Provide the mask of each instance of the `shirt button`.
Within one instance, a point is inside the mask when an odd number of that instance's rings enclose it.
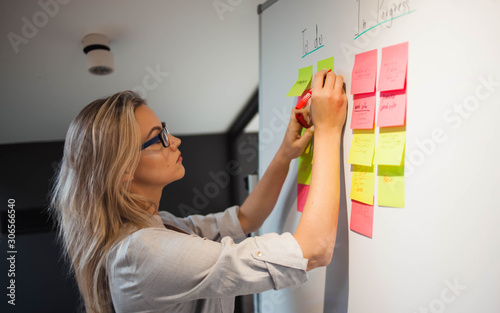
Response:
[[[257,253],[256,251],[256,255],[259,257],[263,256],[262,255],[262,252],[258,251]]]

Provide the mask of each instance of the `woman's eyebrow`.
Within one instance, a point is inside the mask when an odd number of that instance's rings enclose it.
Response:
[[[147,139],[150,138],[151,134],[156,130],[161,131],[163,128],[160,126],[155,126],[152,128],[151,129],[146,137]]]

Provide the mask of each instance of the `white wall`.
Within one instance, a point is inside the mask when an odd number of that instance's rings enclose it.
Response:
[[[335,72],[343,75],[349,90],[354,54],[378,48],[380,65],[381,48],[402,42],[409,41],[406,164],[406,208],[375,207],[373,239],[349,231],[349,274],[347,283],[323,269],[310,272],[310,281],[297,290],[263,293],[261,297],[261,312],[344,312],[343,302],[332,303],[328,298],[330,292],[343,299],[342,289],[348,285],[348,312],[353,313],[380,312],[500,312],[500,230],[500,207],[496,190],[500,184],[500,156],[498,120],[500,116],[500,64],[498,60],[500,48],[500,1],[484,0],[472,1],[403,1],[412,13],[376,27],[354,40],[359,26],[361,33],[364,19],[368,28],[375,24],[375,17],[396,1],[363,1],[289,0],[276,2],[261,14],[260,105],[260,175],[262,175],[282,140],[287,119],[297,99],[284,97],[296,79],[299,68],[312,65],[316,73],[316,61],[335,56]],[[296,211],[296,163],[293,164],[276,209],[262,228],[263,232],[294,231],[300,216]],[[344,138],[343,163],[346,206],[342,209],[350,216],[350,198],[351,166],[347,162],[352,135],[349,110]],[[313,32],[316,24],[324,37],[324,47],[302,59],[302,29]],[[437,130],[444,133],[444,140],[436,143],[432,134]],[[331,266],[348,266],[333,262]],[[342,246],[335,251],[342,253]]]

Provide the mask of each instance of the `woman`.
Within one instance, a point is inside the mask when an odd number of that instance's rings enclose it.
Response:
[[[296,121],[293,110],[283,142],[261,180],[240,208],[236,206],[216,214],[179,218],[158,209],[163,187],[183,177],[185,172],[179,150],[180,140],[170,134],[152,110],[134,92],[122,92],[105,99],[95,101],[84,108],[71,124],[66,139],[63,159],[53,192],[51,210],[58,220],[61,238],[68,258],[74,271],[87,312],[185,312],[234,312],[234,296],[293,286],[307,281],[306,271],[330,264],[335,243],[339,200],[339,160],[341,131],[345,121],[347,100],[343,90],[343,77],[322,70],[316,74],[313,82],[312,111],[314,118],[315,143],[310,191],[296,233],[268,234],[246,239],[247,234],[259,228],[273,209],[287,174],[290,161],[300,155],[310,140],[313,132],[309,130],[301,137],[301,125]]]

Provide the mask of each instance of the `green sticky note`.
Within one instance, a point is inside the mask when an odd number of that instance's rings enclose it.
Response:
[[[404,150],[405,148],[406,133],[405,126],[400,127],[390,127],[380,128],[380,132],[378,140],[373,163],[381,165],[389,165],[398,166],[402,164]]]
[[[324,69],[330,70],[334,71],[334,57],[331,57],[317,62],[317,71],[320,71]]]
[[[374,166],[367,166],[353,165],[352,180],[350,196],[351,199],[368,204],[373,205],[374,195],[375,177],[374,170]]]
[[[366,166],[371,166],[373,159],[375,144],[375,131],[376,130],[372,129],[353,130],[353,137],[349,156],[348,163],[352,164],[356,164]]]
[[[311,66],[300,69],[299,70],[299,75],[297,80],[293,86],[292,87],[287,95],[287,97],[294,96],[301,96],[306,88],[309,86],[312,79],[313,68],[314,67]]]
[[[312,140],[306,148],[304,152],[298,159],[298,176],[297,180],[298,184],[306,185],[310,185],[311,181],[311,177],[313,160],[313,155]],[[302,131],[302,135],[306,131],[305,127]]]
[[[404,208],[405,204],[405,190],[404,167],[404,161],[401,166],[396,166],[378,165],[378,205],[382,206]]]

